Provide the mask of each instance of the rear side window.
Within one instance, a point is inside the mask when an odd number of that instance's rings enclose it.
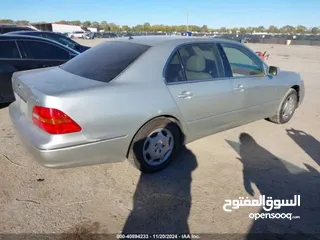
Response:
[[[23,45],[27,54],[27,58],[34,59],[45,59],[60,60],[68,59],[71,57],[70,56],[69,52],[59,47],[49,43],[34,41],[23,41]]]
[[[0,58],[11,58],[15,59],[19,58],[20,60],[20,55],[15,41],[0,41]]]
[[[178,52],[176,52],[172,57],[169,63],[166,68],[165,76],[167,83],[178,82],[185,81],[185,78],[182,66]]]
[[[210,43],[196,43],[182,46],[179,48],[177,53],[173,56],[168,65],[166,71],[166,80],[169,84],[169,82],[189,81],[204,80],[210,80],[225,77],[222,61],[220,57],[218,48],[217,48],[216,44]],[[184,68],[181,67],[181,61],[184,67]]]
[[[76,46],[77,48],[77,43],[72,41],[73,40],[69,40],[69,39],[62,36],[51,34],[43,34],[43,37],[47,38],[51,40],[53,40],[71,48],[76,50],[77,49]]]
[[[224,77],[223,67],[222,64],[218,49],[216,45],[212,43],[198,43],[196,44],[192,44],[180,47],[179,52],[182,59],[183,64],[185,68],[186,79],[189,81],[198,80],[207,80],[216,78],[220,78]]]
[[[107,41],[82,53],[74,58],[70,60],[61,66],[62,69],[73,74],[83,77],[103,82],[109,82],[117,76],[151,46],[125,42]]]

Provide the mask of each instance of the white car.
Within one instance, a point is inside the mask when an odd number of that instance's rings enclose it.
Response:
[[[83,38],[85,32],[83,31],[73,31],[75,32],[68,33],[68,37],[73,38]]]

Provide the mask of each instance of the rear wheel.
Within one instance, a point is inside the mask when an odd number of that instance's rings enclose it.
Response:
[[[128,159],[142,172],[146,173],[150,173],[158,171],[163,169],[171,162],[180,146],[180,133],[179,128],[176,122],[165,117],[161,117],[150,121],[140,129],[134,138],[132,143],[130,147]]]
[[[278,124],[284,124],[290,121],[290,120],[294,114],[296,107],[297,109],[298,101],[298,96],[297,91],[291,88],[286,94],[281,103],[278,110],[276,115],[268,119],[271,121]]]

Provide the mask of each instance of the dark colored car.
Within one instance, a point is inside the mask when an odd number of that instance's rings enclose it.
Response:
[[[11,102],[15,100],[12,88],[11,78],[13,73],[17,71],[31,70],[32,69],[56,66],[64,63],[75,56],[79,54],[79,52],[51,40],[31,36],[13,35],[0,35],[0,103]]]
[[[118,37],[117,34],[113,33],[106,33],[102,32],[104,33],[95,33],[95,37],[98,38],[114,38]]]
[[[15,32],[9,33],[7,34],[24,35],[35,36],[49,39],[55,41],[59,43],[75,50],[81,53],[82,52],[83,52],[90,48],[91,47],[84,46],[79,44],[66,36],[62,34],[53,32],[45,31],[18,31],[20,32]]]
[[[26,26],[27,27],[21,26],[17,26],[14,24],[0,24],[0,34],[3,34],[11,32],[20,31],[36,31],[31,28]]]

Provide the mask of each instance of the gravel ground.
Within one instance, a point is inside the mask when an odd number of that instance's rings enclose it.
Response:
[[[169,168],[164,171],[150,175],[142,175],[126,161],[119,163],[69,169],[48,169],[37,165],[20,145],[11,124],[6,105],[0,108],[0,233],[77,233],[84,236],[88,233],[117,233],[123,230],[130,232],[174,232],[244,234],[260,232],[297,233],[303,234],[320,232],[320,142],[320,124],[319,120],[320,106],[319,98],[320,94],[320,47],[248,44],[252,49],[262,51],[267,50],[270,55],[269,64],[278,66],[282,69],[298,71],[305,80],[306,96],[302,106],[298,108],[293,118],[288,124],[278,125],[262,120],[210,136],[187,145],[185,149]],[[223,208],[226,199],[237,199],[241,197],[258,198],[260,194],[282,199],[292,199],[294,194],[301,194],[301,207],[284,207],[277,211],[299,215],[300,219],[289,220],[251,219],[247,216],[251,213],[267,213],[259,207],[242,207],[226,213]],[[104,40],[79,40],[82,44],[93,45]]]

